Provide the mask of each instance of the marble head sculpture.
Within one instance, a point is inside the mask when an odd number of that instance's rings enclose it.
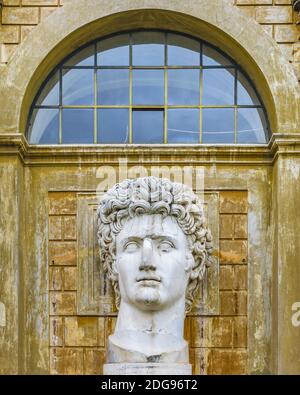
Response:
[[[203,206],[191,189],[185,185],[154,177],[146,177],[132,180],[126,180],[114,186],[103,197],[98,208],[98,238],[100,249],[100,258],[114,289],[116,300],[116,305],[119,310],[115,332],[109,339],[107,362],[112,364],[119,363],[170,363],[188,364],[188,350],[187,343],[183,338],[184,315],[191,310],[194,298],[207,267],[211,264],[212,238],[205,221]]]

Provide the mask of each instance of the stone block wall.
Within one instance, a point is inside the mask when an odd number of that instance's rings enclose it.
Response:
[[[291,0],[223,0],[223,1],[236,6],[263,26],[267,33],[277,41],[289,62],[293,63],[298,78],[300,81],[300,30],[299,26],[300,20],[299,16],[292,8]],[[22,41],[24,41],[29,32],[45,18],[68,0],[3,0],[2,19],[0,25],[0,65],[7,63],[11,55]]]
[[[101,374],[106,352],[107,338],[113,331],[116,320],[115,315],[97,316],[78,316],[77,311],[78,267],[77,231],[76,227],[77,199],[75,192],[51,192],[49,196],[49,242],[48,246],[49,268],[49,291],[50,331],[49,335],[50,359],[50,374]],[[185,337],[190,343],[190,359],[193,365],[193,374],[247,374],[248,343],[247,338],[247,229],[247,193],[243,191],[221,191],[220,196],[219,214],[220,218],[220,249],[219,253],[220,263],[219,292],[220,310],[218,315],[208,316],[188,316],[185,323]]]
[[[16,49],[20,43],[24,41],[30,31],[51,13],[59,7],[63,5],[63,0],[3,0],[2,16],[0,26],[0,64],[7,63],[11,55]]]
[[[293,11],[292,2],[291,0],[232,0],[232,2],[251,17],[255,19],[265,30],[279,45],[285,56],[288,62],[292,63],[299,81],[300,81],[300,29],[299,25],[300,21],[299,14]]]
[[[49,200],[49,243],[48,247],[49,265],[49,291],[50,331],[49,335],[50,343],[50,374],[100,374],[105,356],[105,338],[112,326],[111,320],[100,317],[77,317],[76,293],[77,287],[77,236],[76,221],[77,205],[75,193],[52,193]]]

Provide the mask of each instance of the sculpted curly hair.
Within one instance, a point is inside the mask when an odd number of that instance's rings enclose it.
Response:
[[[116,298],[116,305],[119,309],[120,301],[120,295],[117,272],[115,271],[116,251],[116,237],[123,227],[127,219],[144,214],[160,214],[164,216],[172,216],[176,218],[178,224],[188,239],[188,244],[194,259],[194,265],[191,272],[186,293],[186,312],[191,311],[194,297],[207,268],[212,263],[212,239],[210,231],[207,229],[204,216],[203,206],[191,189],[185,185],[154,177],[147,177],[131,180],[126,180],[114,186],[104,195],[97,210],[98,220],[98,239],[100,250],[100,260],[112,283]]]

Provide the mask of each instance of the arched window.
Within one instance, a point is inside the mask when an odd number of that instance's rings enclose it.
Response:
[[[31,144],[197,144],[219,143],[224,144],[253,144],[266,143],[269,139],[268,123],[265,110],[250,80],[233,60],[217,49],[202,41],[181,34],[150,30],[119,34],[91,43],[70,56],[57,67],[42,87],[33,104],[29,118],[27,136]]]

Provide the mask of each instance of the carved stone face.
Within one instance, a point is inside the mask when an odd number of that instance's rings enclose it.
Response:
[[[187,243],[187,239],[174,217],[170,216],[164,218],[158,214],[153,215],[146,214],[127,220],[121,232],[116,237],[116,265],[115,269],[118,273],[121,299],[130,304],[136,305],[139,309],[149,311],[161,310],[171,305],[180,299],[184,300],[190,272],[194,262]]]

